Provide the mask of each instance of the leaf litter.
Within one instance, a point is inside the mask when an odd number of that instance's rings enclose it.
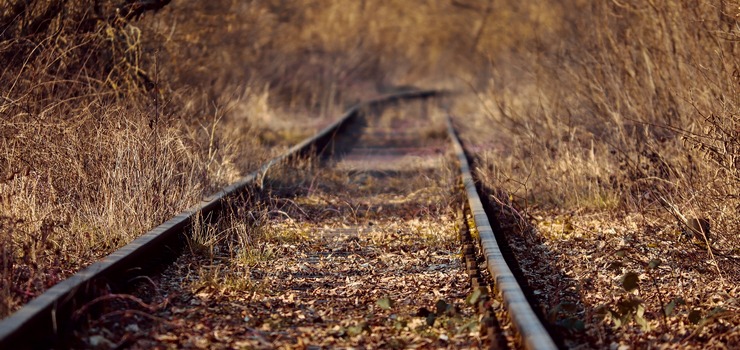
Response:
[[[559,211],[535,210],[528,214],[528,222],[516,219],[505,210],[499,210],[498,217],[530,287],[551,323],[555,324],[567,347],[580,349],[601,348],[621,349],[638,348],[680,349],[733,348],[740,346],[740,290],[739,259],[728,254],[720,255],[713,261],[706,247],[681,239],[678,229],[662,220],[643,214],[616,215],[612,213],[598,212],[562,215]],[[563,221],[569,225],[553,225]],[[725,272],[721,277],[717,270]]]

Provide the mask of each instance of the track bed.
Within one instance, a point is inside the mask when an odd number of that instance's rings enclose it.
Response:
[[[207,227],[200,227],[203,237],[210,235],[213,245],[191,242],[190,249],[159,277],[144,283],[134,295],[146,305],[123,298],[111,298],[112,302],[75,333],[80,347],[102,344],[141,347],[271,348],[300,346],[331,347],[481,347],[479,319],[473,307],[464,302],[471,289],[461,264],[457,231],[459,200],[455,187],[457,179],[452,156],[448,154],[444,118],[427,115],[426,102],[399,105],[380,112],[370,111],[354,122],[346,136],[337,138],[333,155],[307,162],[297,162],[271,170],[264,185],[268,194],[255,203],[234,203],[234,214]],[[238,227],[249,227],[239,241]]]

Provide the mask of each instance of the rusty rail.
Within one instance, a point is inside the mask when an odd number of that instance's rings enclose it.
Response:
[[[523,344],[526,349],[557,349],[556,345],[528,302],[522,289],[517,282],[515,277],[508,265],[498,244],[475,185],[468,160],[461,143],[453,126],[451,118],[448,116],[447,122],[448,126],[448,133],[459,162],[462,179],[468,201],[468,207],[473,217],[474,225],[471,229],[477,230],[483,255],[486,260],[487,268],[493,279],[495,290],[500,296],[512,322],[521,338]]]

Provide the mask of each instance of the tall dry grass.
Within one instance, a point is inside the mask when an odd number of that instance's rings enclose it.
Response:
[[[223,184],[232,181],[268,155],[253,137],[256,127],[245,123],[246,116],[229,114],[235,110],[263,109],[259,97],[245,94],[244,88],[227,103],[207,98],[209,89],[190,88],[167,77],[169,63],[161,58],[165,52],[176,54],[180,48],[177,43],[160,42],[148,39],[149,30],[142,23],[112,15],[111,8],[93,8],[92,2],[80,1],[3,2],[0,53],[3,64],[0,73],[0,134],[2,138],[0,162],[0,239],[2,243],[0,275],[0,315],[5,316],[50,286],[165,220]]]
[[[502,25],[489,20],[492,1],[305,1],[301,2],[220,0],[204,2],[177,0],[106,2],[94,0],[11,0],[0,3],[0,160],[0,256],[0,315],[6,315],[46,288],[172,215],[208,192],[254,168],[262,159],[320,126],[342,106],[362,98],[412,84],[431,86],[461,74],[467,81],[483,79],[477,67],[485,68],[481,47],[499,44],[486,42],[485,29]]]
[[[557,322],[568,346],[601,348],[621,344],[637,347],[673,346],[703,348],[732,346],[738,323],[736,308],[727,307],[736,297],[740,221],[736,218],[740,206],[738,88],[738,45],[740,2],[736,1],[521,1],[516,4],[499,2],[497,6],[507,8],[509,31],[522,34],[507,42],[508,48],[490,50],[492,73],[489,86],[472,86],[475,93],[469,100],[460,99],[454,108],[469,147],[478,157],[477,175],[492,192],[488,194],[511,229],[509,240],[526,268],[525,273],[552,321]],[[690,221],[710,223],[708,238],[687,228]],[[640,291],[625,292],[630,287],[621,283],[629,275],[638,276]],[[561,319],[556,315],[566,306],[576,306]],[[487,32],[494,41],[500,32]],[[716,319],[713,312],[727,312]]]
[[[492,177],[516,197],[541,206],[573,208],[625,208],[664,211],[667,201],[689,216],[706,216],[716,220],[718,229],[729,235],[738,226],[733,214],[738,204],[738,132],[740,125],[738,117],[737,70],[738,3],[734,1],[658,2],[625,1],[596,3],[574,1],[570,2],[538,2],[539,9],[522,20],[523,27],[535,22],[542,31],[519,42],[507,52],[499,51],[493,63],[495,69],[488,94],[479,91],[489,119],[507,131],[500,135],[504,141],[492,146],[509,160],[502,162],[499,154],[488,155],[496,167],[483,175]],[[536,6],[523,2],[518,6]]]

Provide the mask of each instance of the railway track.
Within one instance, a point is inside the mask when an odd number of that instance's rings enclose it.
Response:
[[[356,346],[358,341],[370,341],[390,347],[407,345],[500,347],[519,346],[530,349],[551,349],[557,347],[532,309],[505,260],[478,194],[467,158],[449,117],[427,101],[441,94],[432,90],[397,94],[356,105],[329,126],[246,177],[183,212],[100,261],[55,286],[0,323],[0,349],[103,346],[108,347],[147,347],[162,343],[210,347],[220,342],[232,347],[271,347],[280,342],[311,344],[332,339],[323,346]],[[293,236],[270,243],[271,256],[238,264],[226,261],[239,251],[206,254],[211,263],[204,270],[203,255],[193,254],[193,242],[185,236],[231,217],[232,222],[239,212],[253,218],[256,212],[244,207],[257,202],[241,200],[255,193],[275,190],[267,199],[283,203],[280,208],[263,211],[266,227],[273,224],[274,232],[294,232]],[[474,319],[454,303],[464,295],[483,317],[479,327],[481,336],[473,340],[452,334],[436,318],[458,330],[471,324],[453,324]],[[440,328],[434,338],[408,335],[419,319]],[[219,280],[187,292],[182,281],[206,276]],[[457,260],[458,243],[452,244],[441,232],[457,230],[462,240],[463,266]],[[290,160],[321,153],[320,166],[299,167]],[[233,276],[248,274],[249,285],[217,286]],[[83,318],[88,325],[93,314],[117,315],[95,323],[93,329],[80,327]],[[273,308],[287,314],[284,318],[261,315],[261,310]],[[233,297],[233,290],[250,289],[250,298]],[[183,339],[176,332],[200,332],[210,334]],[[215,315],[231,321],[201,323]],[[450,206],[462,208],[459,214],[446,217]],[[216,311],[215,305],[227,301],[233,306]],[[138,304],[145,312],[129,310],[127,303]],[[131,288],[133,281],[144,281],[148,287]],[[461,281],[460,269],[464,269],[471,280]],[[199,265],[199,276],[187,267]],[[455,181],[461,181],[462,190],[455,192]],[[177,324],[166,321],[179,318],[186,320]],[[306,300],[319,301],[307,306],[301,303]],[[224,274],[221,268],[239,270]],[[377,335],[396,334],[392,339]],[[279,186],[288,186],[281,195]],[[338,316],[352,318],[347,323]],[[250,340],[240,343],[239,336]],[[134,338],[125,333],[139,333]]]

